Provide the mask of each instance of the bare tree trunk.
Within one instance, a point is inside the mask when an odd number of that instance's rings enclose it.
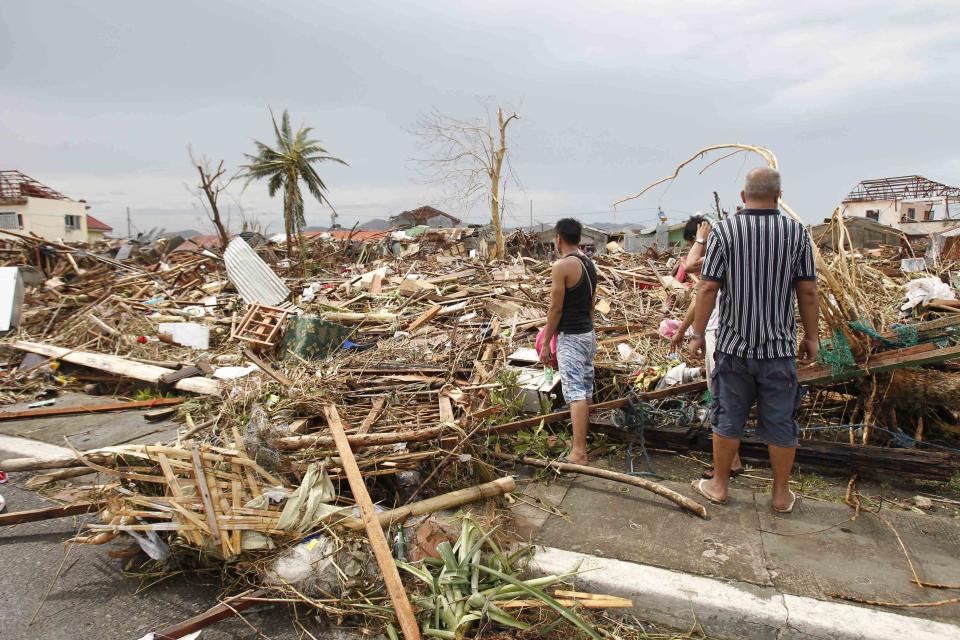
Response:
[[[191,161],[198,171],[200,179],[200,189],[206,199],[209,208],[207,212],[220,241],[221,249],[225,249],[229,241],[229,234],[222,220],[218,206],[218,196],[232,182],[233,178],[223,179],[224,171],[222,159],[215,170],[211,170],[210,162],[205,158],[197,159],[193,156],[192,151],[189,151]]]
[[[493,151],[492,165],[490,169],[491,187],[491,225],[494,231],[496,246],[496,257],[500,259],[505,258],[505,246],[500,209],[500,186],[503,162],[507,151],[506,142],[506,130],[508,123],[518,115],[514,114],[508,118],[504,118],[503,109],[498,106],[497,113],[498,121],[499,145],[494,145],[492,139],[490,147]]]

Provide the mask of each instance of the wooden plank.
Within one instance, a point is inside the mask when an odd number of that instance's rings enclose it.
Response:
[[[263,590],[258,590],[228,598],[208,610],[181,622],[164,628],[153,633],[155,640],[177,640],[222,620],[233,617],[242,611],[259,603],[261,599],[267,596],[267,592]]]
[[[366,434],[379,417],[386,403],[387,399],[385,396],[376,399],[367,415],[362,422],[357,431],[357,434]]]
[[[439,410],[440,422],[443,424],[455,423],[454,413],[451,398],[445,395],[439,395]]]
[[[5,526],[60,518],[95,512],[105,506],[106,502],[81,502],[69,505],[50,507],[0,514],[0,526]]]
[[[374,555],[382,572],[385,584],[404,636],[408,640],[419,640],[422,636],[390,549],[380,524],[373,504],[367,490],[335,406],[327,405],[324,410],[330,430],[333,435],[340,458],[355,500],[360,510]]]
[[[412,333],[434,318],[441,310],[442,306],[438,305],[434,305],[408,325],[407,329],[405,330]]]
[[[244,348],[244,355],[259,368],[271,378],[285,387],[291,387],[294,383],[288,378],[261,359],[249,349]]]
[[[179,405],[183,402],[183,398],[160,398],[152,400],[116,403],[97,405],[85,405],[69,407],[40,408],[9,412],[0,412],[0,421],[40,417],[121,411],[137,409],[162,407]]]
[[[24,341],[17,341],[12,346],[17,350],[35,353],[67,362],[147,382],[157,383],[162,375],[170,373],[170,369],[135,362],[131,360],[112,355],[71,350],[47,344]],[[220,395],[220,382],[213,379],[197,377],[180,380],[173,387],[183,391],[208,395]]]

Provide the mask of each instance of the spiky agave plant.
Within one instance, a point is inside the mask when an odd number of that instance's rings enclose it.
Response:
[[[518,579],[517,558],[523,551],[510,555],[502,550],[492,537],[496,527],[485,533],[471,516],[465,515],[459,539],[452,545],[447,540],[436,547],[441,558],[426,558],[415,565],[399,562],[398,566],[425,584],[427,590],[413,601],[420,607],[420,617],[424,635],[437,638],[456,640],[463,638],[477,623],[485,618],[503,626],[523,630],[529,629],[530,625],[508,614],[500,607],[505,601],[532,597],[540,600],[590,637],[599,640],[599,634],[575,613],[542,590],[561,581],[572,574],[554,575],[525,580]],[[395,630],[388,629],[392,638],[397,636]]]

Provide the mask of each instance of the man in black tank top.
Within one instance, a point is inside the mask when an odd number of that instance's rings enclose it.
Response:
[[[555,244],[560,257],[552,266],[550,303],[540,356],[541,362],[548,365],[557,362],[564,397],[570,408],[573,427],[573,445],[568,461],[578,464],[587,464],[586,439],[589,420],[589,405],[592,401],[594,382],[594,363],[597,345],[593,322],[593,314],[597,284],[597,273],[593,262],[579,250],[582,228],[581,223],[571,218],[559,220],[555,227]],[[553,354],[550,346],[553,335],[557,336],[557,353]]]

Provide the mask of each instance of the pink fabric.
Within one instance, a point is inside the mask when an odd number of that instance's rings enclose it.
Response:
[[[543,345],[544,336],[545,332],[545,328],[541,328],[538,333],[536,340],[536,350],[538,354],[539,354]],[[551,354],[557,354],[557,336],[555,332],[550,343]]]
[[[686,273],[685,272],[685,260],[681,258],[678,268],[676,278],[677,281],[682,283],[684,281]]]
[[[667,318],[662,320],[659,327],[659,335],[667,339],[671,339],[676,333],[681,324],[681,322],[674,319]]]

